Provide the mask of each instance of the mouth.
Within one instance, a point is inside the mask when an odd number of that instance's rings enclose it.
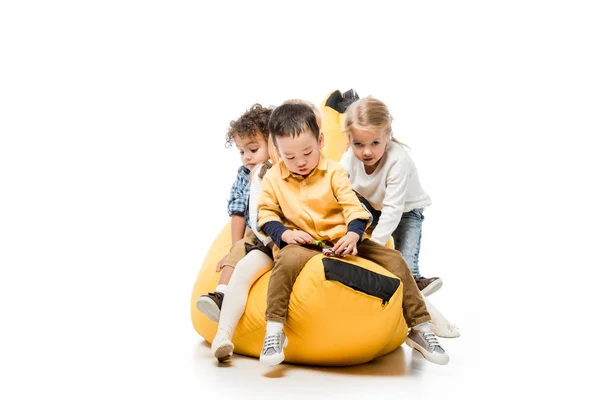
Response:
[[[308,168],[299,168],[298,170],[300,173],[307,172],[308,170]]]
[[[368,163],[373,161],[375,159],[373,158],[363,158],[363,162]]]
[[[250,169],[254,168],[255,164],[248,164],[247,163],[246,168]]]

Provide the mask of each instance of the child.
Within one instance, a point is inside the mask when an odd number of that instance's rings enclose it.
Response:
[[[271,237],[276,246],[273,268],[268,287],[266,316],[267,330],[260,358],[261,362],[268,365],[277,365],[285,359],[283,349],[287,344],[287,339],[283,331],[283,325],[287,318],[288,305],[294,281],[308,260],[321,251],[310,247],[315,240],[333,243],[333,250],[338,256],[357,255],[371,260],[387,269],[400,278],[403,284],[403,311],[406,322],[411,329],[407,343],[422,353],[427,360],[444,365],[450,360],[427,324],[430,318],[424,302],[405,262],[397,251],[389,249],[370,240],[360,241],[370,216],[363,208],[351,188],[347,173],[339,164],[325,158],[321,153],[324,142],[316,122],[315,115],[308,106],[301,104],[283,104],[272,112],[268,127],[278,155],[282,160],[271,168],[265,176],[258,207],[260,229]]]
[[[426,296],[433,294],[442,286],[442,280],[436,277],[430,278],[422,277],[419,270],[419,256],[423,216],[423,208],[432,204],[429,195],[422,189],[416,167],[403,145],[393,139],[391,126],[392,118],[385,103],[368,96],[353,103],[347,109],[344,129],[348,135],[350,147],[341,158],[340,163],[349,174],[353,190],[359,194],[359,198],[366,206],[373,216],[371,240],[384,246],[391,234],[396,249],[400,251],[408,265],[422,294]]]
[[[250,187],[249,180],[250,170],[268,160],[268,135],[267,124],[273,108],[264,108],[259,104],[255,104],[236,120],[230,122],[230,127],[226,136],[226,147],[231,147],[233,142],[241,154],[242,166],[238,169],[237,177],[232,187],[228,207],[228,211],[231,218],[231,230],[232,246],[229,253],[217,263],[216,272],[221,271],[216,291],[200,296],[197,302],[197,308],[212,320],[218,322],[224,296],[235,266],[247,253],[252,248],[256,248],[268,254],[270,250],[254,235],[250,229],[246,230],[249,225],[248,214],[248,203]]]
[[[249,224],[253,232],[263,245],[248,249],[248,254],[239,261],[229,282],[228,295],[224,297],[221,310],[217,332],[211,346],[211,352],[219,362],[225,362],[231,358],[234,348],[232,341],[233,334],[246,306],[248,294],[253,284],[265,273],[271,269],[273,264],[272,251],[273,244],[270,238],[261,234],[257,228],[257,215],[256,202],[261,189],[261,183],[263,175],[270,166],[270,161],[266,161],[263,165],[254,169],[251,173],[251,186],[249,204],[250,215]]]
[[[273,261],[271,252],[266,252],[265,248],[272,249],[273,243],[271,239],[262,235],[258,230],[257,224],[258,214],[257,204],[262,184],[262,179],[272,164],[279,161],[272,145],[272,141],[269,138],[269,153],[271,160],[256,168],[251,173],[250,195],[248,208],[249,212],[249,225],[254,233],[264,245],[262,248],[254,249],[250,248],[247,255],[239,261],[229,283],[228,294],[223,300],[217,332],[211,346],[212,355],[220,362],[225,362],[231,358],[234,348],[232,338],[238,323],[245,309],[248,295],[252,286],[261,276],[272,268]],[[311,103],[300,100],[288,100],[283,104],[307,104],[314,112],[320,130],[321,118],[319,110]]]

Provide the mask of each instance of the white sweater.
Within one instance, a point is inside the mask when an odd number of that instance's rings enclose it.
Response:
[[[262,164],[260,164],[253,169],[251,173],[250,193],[249,200],[249,217],[250,227],[259,240],[266,246],[272,241],[270,237],[262,234],[259,230],[257,225],[258,223],[258,202],[262,186],[262,179],[258,177]]]
[[[353,190],[357,192],[369,202],[373,208],[381,212],[380,219],[371,236],[371,240],[382,245],[386,243],[389,237],[399,224],[403,213],[417,208],[421,208],[431,205],[431,199],[421,186],[415,164],[403,146],[395,142],[389,141],[387,145],[387,149],[373,173],[369,175],[365,172],[364,165],[359,159],[355,157],[351,148],[344,153],[340,162],[343,168],[348,171]]]

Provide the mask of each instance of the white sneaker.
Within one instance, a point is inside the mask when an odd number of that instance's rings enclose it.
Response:
[[[407,345],[421,353],[425,359],[437,364],[444,365],[448,364],[449,360],[449,357],[439,343],[435,334],[430,331],[423,332],[412,328],[406,340]]]
[[[274,366],[280,364],[284,359],[284,353],[283,349],[287,346],[288,340],[285,334],[281,331],[277,333],[265,336],[263,347],[260,357],[259,361],[263,364],[270,366]]]
[[[216,336],[211,346],[211,351],[214,357],[220,362],[225,362],[231,359],[233,353],[234,347],[233,343],[229,340],[225,338],[220,338]]]
[[[441,325],[437,325],[430,321],[429,324],[430,329],[434,332],[436,336],[446,338],[456,338],[460,336],[459,328],[453,324]]]

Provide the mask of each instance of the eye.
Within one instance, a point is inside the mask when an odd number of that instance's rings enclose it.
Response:
[[[242,149],[240,152],[240,155],[244,155],[244,151]]]
[[[361,147],[363,146],[362,143],[354,143],[355,146],[360,148]]]
[[[377,141],[373,141],[375,142],[372,142],[372,145],[376,146],[381,142]]]
[[[254,149],[250,149],[250,150],[252,153],[256,153],[258,150],[258,148]]]
[[[313,151],[312,150],[309,152],[304,154],[304,156],[310,156],[308,155],[312,154]]]
[[[291,160],[292,160],[296,157],[286,157],[286,159]]]

